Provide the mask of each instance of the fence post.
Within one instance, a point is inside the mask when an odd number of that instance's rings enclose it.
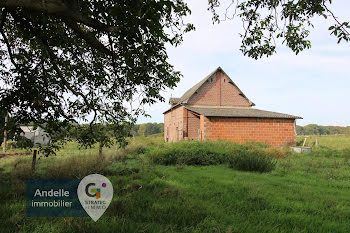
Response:
[[[319,146],[319,142],[317,137],[315,143],[315,147],[318,147]]]
[[[4,142],[3,152],[5,153],[7,149],[7,130],[8,116],[8,112],[6,112],[4,126],[4,131],[3,136],[4,134],[3,144]]]
[[[36,163],[37,150],[35,148],[33,151],[32,167],[32,172],[34,172],[35,171]]]
[[[307,138],[305,137],[302,147],[305,147],[306,142]]]

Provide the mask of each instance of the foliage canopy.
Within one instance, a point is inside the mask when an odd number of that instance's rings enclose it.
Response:
[[[347,21],[342,21],[330,10],[331,0],[237,0],[229,0],[229,5],[225,8],[222,3],[227,3],[227,1],[221,0],[208,0],[209,4],[209,9],[213,14],[213,22],[216,23],[223,21],[232,19],[237,15],[242,21],[244,30],[240,37],[242,38],[241,49],[244,55],[257,59],[263,56],[269,56],[276,53],[276,48],[277,40],[279,40],[297,54],[303,50],[311,48],[311,42],[308,38],[310,33],[309,29],[313,27],[312,21],[315,16],[319,16],[332,19],[332,23],[330,23],[329,28],[330,32],[337,38],[337,42],[345,41],[349,43],[350,37],[350,23]],[[217,11],[223,10],[224,7],[223,19]]]
[[[0,66],[1,81],[0,100],[0,108],[8,111],[15,120],[22,122],[33,122],[44,125],[48,133],[55,132],[68,122],[87,121],[92,124],[104,122],[121,125],[127,122],[134,122],[138,115],[145,113],[141,105],[154,103],[164,99],[160,94],[161,89],[174,87],[179,80],[180,75],[167,60],[168,58],[165,48],[166,43],[177,45],[181,42],[183,33],[193,29],[193,25],[184,23],[182,18],[191,12],[182,0],[172,1],[141,0],[131,1],[84,1],[80,0],[70,1],[53,0],[49,1],[33,0],[0,2],[0,58],[2,62]]]

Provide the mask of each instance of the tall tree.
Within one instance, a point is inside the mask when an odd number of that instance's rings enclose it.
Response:
[[[88,121],[92,125],[98,122],[108,122],[114,124],[121,124],[126,121],[133,122],[138,115],[145,114],[142,104],[151,104],[164,99],[159,93],[162,89],[175,86],[181,76],[168,61],[165,44],[169,43],[175,46],[182,42],[182,34],[193,29],[193,25],[184,23],[182,18],[191,12],[182,0],[136,0],[130,1],[108,0],[104,1],[90,0],[52,0],[48,1],[36,0],[5,0],[0,2],[0,77],[0,109],[6,109],[13,117],[22,122],[32,121],[43,126],[49,132],[53,133],[69,121]]]

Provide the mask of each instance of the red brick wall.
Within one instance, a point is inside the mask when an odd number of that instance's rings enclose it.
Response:
[[[202,115],[200,115],[200,140],[203,140],[205,136],[205,126],[206,122],[204,121],[206,121],[206,117],[205,117]]]
[[[197,93],[192,96],[188,102],[189,105],[217,105],[217,99],[216,80],[216,75],[214,74],[197,90]]]
[[[200,121],[200,117],[194,114],[190,111],[187,111],[188,126],[187,130],[187,136],[189,140],[198,139],[199,139]]]
[[[182,140],[184,136],[184,113],[185,109],[183,106],[179,106],[168,112],[164,114],[164,140],[167,141],[167,137],[169,142]]]
[[[248,100],[241,95],[240,96],[240,92],[236,86],[231,83],[227,82],[229,81],[228,77],[224,74],[220,72],[219,72],[221,77],[220,81],[221,85],[221,105],[224,106],[234,106],[247,107],[251,107]]]
[[[217,106],[221,106],[221,102],[222,98],[221,94],[222,82],[221,84],[222,76],[223,76],[221,72],[217,72],[216,75],[216,104]]]
[[[234,118],[212,117],[208,118],[203,116],[204,120],[204,139],[222,139],[235,141],[241,143],[249,141],[255,141],[269,144],[273,146],[294,145],[296,137],[294,130],[294,119],[276,119],[254,118]]]
[[[218,72],[206,81],[198,90],[197,93],[192,96],[188,102],[189,105],[198,105],[221,106],[231,106],[250,107],[248,100],[241,95],[237,87],[231,83],[230,83],[228,78],[223,72]]]

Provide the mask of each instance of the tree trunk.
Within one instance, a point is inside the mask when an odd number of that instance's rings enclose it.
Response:
[[[7,111],[5,116],[4,131],[4,137],[3,144],[4,142],[3,152],[6,152],[7,148],[7,129],[8,117],[8,113]]]
[[[99,146],[99,157],[102,158],[103,146],[104,146],[103,143],[100,143]]]
[[[34,172],[36,167],[36,161],[37,151],[35,148],[33,151],[32,167],[32,172]]]

